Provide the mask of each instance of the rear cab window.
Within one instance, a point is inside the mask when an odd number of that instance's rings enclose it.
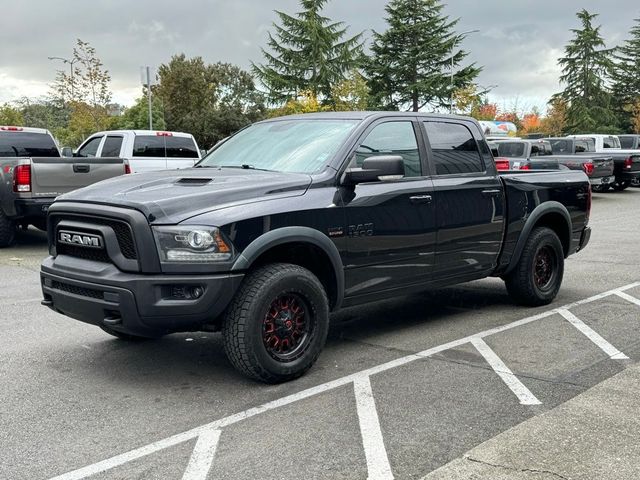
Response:
[[[121,149],[123,141],[123,136],[115,136],[109,135],[106,139],[102,148],[101,157],[112,158],[116,158],[120,156]]]
[[[465,125],[440,121],[425,121],[424,125],[426,129],[429,142],[437,175],[453,175],[458,174],[481,173],[486,170],[476,140],[471,132]]]
[[[0,157],[61,157],[54,141],[49,134],[17,131],[9,131],[11,132],[0,131]]]
[[[608,149],[614,149],[621,148],[620,143],[618,137],[610,136],[606,136],[608,137],[603,137],[603,148]]]
[[[198,158],[199,154],[194,140],[190,137],[165,136],[166,146],[166,156],[169,158]]]
[[[147,135],[137,135],[134,140],[133,157],[158,157],[162,158],[166,157],[165,148],[165,136]]]
[[[505,157],[518,158],[525,158],[525,144],[520,142],[500,142],[497,147],[499,156]]]

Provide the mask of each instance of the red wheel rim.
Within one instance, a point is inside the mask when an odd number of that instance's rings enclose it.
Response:
[[[292,361],[301,356],[308,349],[314,324],[305,301],[298,295],[291,293],[287,293],[279,296],[271,303],[263,320],[262,331],[263,343],[268,353],[275,359],[282,362]]]

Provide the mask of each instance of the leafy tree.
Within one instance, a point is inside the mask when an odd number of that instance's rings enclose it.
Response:
[[[494,120],[498,112],[497,105],[489,103],[487,96],[489,90],[485,89],[479,90],[478,85],[471,84],[462,88],[456,90],[453,95],[453,101],[455,106],[454,111],[460,113],[471,116],[479,120]]]
[[[0,107],[0,125],[23,126],[24,124],[24,118],[20,110],[6,103]]]
[[[148,106],[148,101],[145,88],[141,97],[137,99],[134,105],[126,109],[121,117],[116,117],[115,129],[148,129],[149,125]],[[162,130],[166,129],[163,106],[161,100],[156,97],[152,97],[152,114],[153,126],[155,129]]]
[[[553,136],[561,136],[566,133],[567,125],[567,103],[562,98],[556,97],[549,102],[549,107],[547,111],[547,115],[541,120],[541,130],[546,134]]]
[[[272,118],[282,116],[297,114],[312,113],[326,111],[330,111],[331,107],[328,105],[323,105],[312,91],[302,91],[296,99],[291,99],[282,107],[274,109],[269,112],[269,117]]]
[[[496,104],[487,102],[480,105],[472,109],[471,114],[475,119],[479,120],[494,121],[498,113],[498,109]]]
[[[253,64],[254,73],[267,90],[269,100],[273,103],[279,103],[292,98],[296,99],[301,92],[310,91],[313,96],[331,99],[332,86],[342,81],[349,72],[358,65],[362,51],[362,34],[346,38],[348,28],[341,22],[334,22],[320,13],[328,0],[299,0],[302,10],[293,16],[276,10],[281,25],[274,24],[275,34],[269,33],[268,46],[270,51],[262,49],[265,64]]]
[[[581,22],[581,28],[571,30],[574,34],[574,38],[566,45],[564,56],[559,59],[559,63],[562,69],[561,83],[565,84],[565,89],[556,96],[567,102],[567,133],[593,133],[602,132],[611,133],[617,130],[615,115],[612,108],[612,97],[606,83],[612,68],[612,49],[607,49],[604,40],[600,34],[600,27],[593,27],[593,20],[598,16],[583,9],[577,15]]]
[[[522,120],[522,128],[521,133],[525,135],[532,133],[540,133],[542,130],[542,123],[540,115],[538,111],[533,111],[523,115]]]
[[[253,79],[249,73],[234,65],[223,63],[207,65],[201,57],[188,58],[183,54],[173,56],[168,64],[160,66],[158,70],[160,82],[154,89],[155,94],[164,107],[164,116],[167,130],[190,132],[195,136],[200,146],[204,148],[211,146],[221,139],[250,123],[260,119],[266,114],[261,93],[256,90]]]
[[[370,98],[370,92],[367,81],[359,71],[353,70],[350,76],[333,86],[331,93],[331,97],[333,101],[332,109],[336,111],[361,111],[369,108]]]
[[[456,90],[469,86],[482,70],[473,64],[453,72],[453,82],[451,78],[453,58],[453,69],[457,68],[468,54],[462,50],[454,51],[463,38],[453,32],[458,20],[451,20],[442,13],[444,5],[438,0],[391,0],[386,9],[389,28],[383,33],[374,32],[374,41],[371,48],[372,56],[366,67],[372,94],[381,108],[396,110],[408,108],[413,111],[417,111],[426,106],[434,108],[450,106],[453,94]]]
[[[622,46],[619,46],[614,53],[615,65],[612,71],[613,93],[621,120],[627,130],[633,129],[634,117],[633,113],[635,105],[640,102],[640,18],[635,20],[635,25],[630,29],[631,38],[627,39]]]

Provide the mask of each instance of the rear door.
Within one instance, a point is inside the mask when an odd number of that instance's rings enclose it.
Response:
[[[144,134],[142,135],[135,135],[132,154],[130,161],[130,166],[133,172],[145,172],[157,170],[166,169],[167,167],[165,148],[165,136],[160,134]]]
[[[426,132],[430,164],[434,174],[433,178],[437,233],[437,241],[434,274],[434,280],[458,278],[462,279],[485,276],[495,268],[501,248],[504,222],[504,193],[502,183],[497,175],[490,152],[480,133],[472,122],[452,122],[441,118],[422,122]]]
[[[166,147],[166,167],[169,169],[191,168],[199,159],[199,152],[196,144],[193,138],[189,136],[181,136],[174,135],[165,137]]]
[[[353,191],[345,188],[343,202],[345,208],[347,224],[346,295],[351,296],[363,295],[427,282],[430,278],[433,265],[435,247],[435,215],[433,203],[433,185],[425,169],[425,150],[417,121],[412,116],[374,122],[363,135],[352,157],[350,167],[360,167],[365,158],[380,155],[399,155],[403,157],[405,168],[405,177],[401,179],[358,184]]]
[[[107,136],[102,145],[99,155],[100,157],[111,158],[117,158],[121,157],[122,153],[123,139],[123,135],[107,135]]]

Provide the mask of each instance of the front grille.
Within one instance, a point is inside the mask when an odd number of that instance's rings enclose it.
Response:
[[[104,249],[100,249],[80,247],[58,243],[56,249],[58,255],[67,255],[87,260],[91,260],[101,262],[110,263],[111,261],[107,253]]]
[[[138,258],[132,231],[130,225],[124,221],[97,217],[92,217],[81,215],[75,215],[56,218],[56,222],[67,219],[74,221],[80,221],[89,224],[108,226],[114,231],[120,250],[124,258],[134,260]],[[86,252],[86,250],[91,250],[61,244],[57,244],[57,253],[75,256],[80,258],[107,262],[111,262],[106,252]],[[90,233],[98,233],[92,230]]]
[[[56,281],[53,281],[51,287],[53,289],[58,290],[77,295],[82,296],[99,299],[105,298],[103,292],[96,290],[77,286]]]

